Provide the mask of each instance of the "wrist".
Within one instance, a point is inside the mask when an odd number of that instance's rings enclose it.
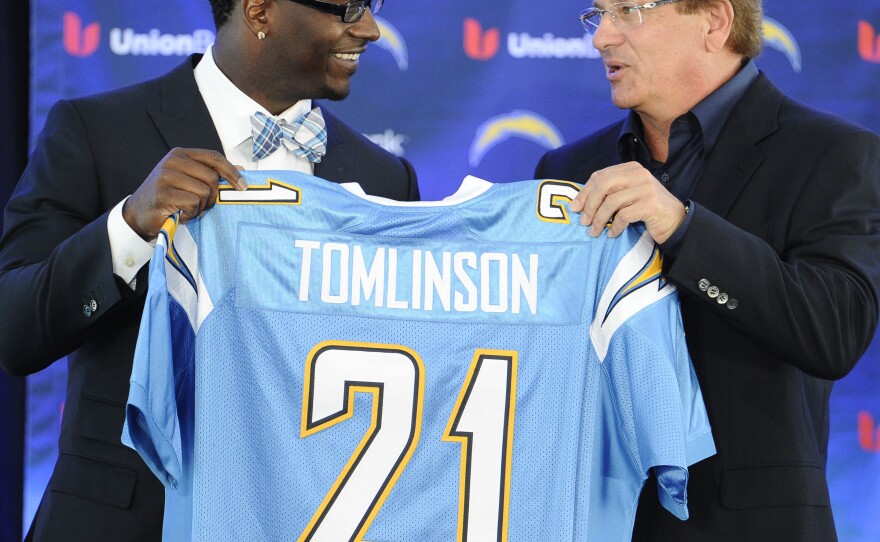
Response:
[[[131,202],[132,198],[130,195],[124,202],[121,211],[122,217],[125,222],[133,232],[146,241],[150,241],[153,236],[151,237],[149,233],[140,228],[137,221],[135,212],[132,210],[132,206]]]

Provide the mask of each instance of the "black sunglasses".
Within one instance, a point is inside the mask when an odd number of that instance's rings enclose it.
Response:
[[[377,14],[383,5],[384,0],[353,0],[344,4],[340,4],[319,0],[291,0],[297,3],[306,6],[325,12],[340,16],[343,22],[348,23],[354,23],[360,20],[365,10],[369,8],[373,14]]]

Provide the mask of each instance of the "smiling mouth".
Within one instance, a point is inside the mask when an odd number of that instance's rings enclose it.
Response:
[[[360,53],[334,53],[333,56],[338,59],[348,61],[356,61],[360,58]]]

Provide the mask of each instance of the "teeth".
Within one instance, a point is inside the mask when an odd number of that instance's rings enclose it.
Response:
[[[350,54],[338,53],[334,53],[335,57],[343,60],[354,61],[358,60],[360,54]]]

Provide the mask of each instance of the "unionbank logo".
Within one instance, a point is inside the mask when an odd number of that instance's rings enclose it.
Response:
[[[600,54],[592,44],[592,36],[588,34],[575,38],[558,37],[551,33],[546,33],[541,36],[534,36],[524,32],[508,34],[508,53],[515,58],[554,58],[558,59],[599,58]]]
[[[381,37],[374,43],[379,47],[387,51],[392,55],[400,70],[405,71],[408,67],[408,48],[400,32],[389,22],[379,17],[374,17],[379,28]]]
[[[145,33],[129,28],[112,28],[109,32],[109,48],[112,53],[121,56],[131,55],[148,56],[187,56],[194,53],[204,52],[214,40],[215,36],[211,30],[201,29],[194,30],[191,34],[176,34],[164,33],[158,29],[153,29]],[[63,14],[63,42],[65,51],[72,56],[85,57],[92,55],[97,51],[101,40],[101,23],[93,22],[84,27],[81,17],[77,13],[68,11]]]
[[[91,55],[97,50],[100,40],[100,24],[96,22],[92,22],[84,28],[81,17],[76,13],[68,11],[63,14],[63,45],[66,52],[72,56],[81,57],[86,57]]]
[[[880,63],[880,37],[875,29],[868,21],[860,20],[858,26],[858,50],[862,59],[868,62],[876,63]]]
[[[863,411],[858,414],[858,434],[860,446],[866,451],[876,453],[880,453],[880,431],[872,415],[867,412]]]
[[[508,55],[516,59],[531,58],[554,58],[558,59],[587,58],[599,58],[600,54],[592,44],[592,36],[588,34],[573,38],[559,37],[551,33],[545,33],[539,37],[526,32],[509,32],[506,41]],[[499,52],[500,46],[501,32],[497,27],[484,30],[481,23],[475,19],[469,18],[464,20],[464,49],[467,56],[475,60],[485,61],[495,57]]]
[[[475,138],[471,146],[469,154],[469,162],[471,167],[476,167],[490,150],[501,143],[515,137],[532,141],[548,149],[554,149],[562,145],[564,141],[557,128],[545,118],[533,112],[520,110],[516,110],[509,113],[491,118],[485,122],[477,129]]]
[[[145,56],[187,56],[194,53],[204,52],[213,41],[215,36],[212,31],[204,29],[195,30],[192,34],[173,34],[163,33],[157,29],[153,29],[146,33],[139,33],[131,28],[122,29],[113,27],[110,32],[110,49],[114,54],[122,56],[128,55]]]
[[[799,73],[801,70],[801,54],[798,43],[786,27],[771,18],[765,17],[763,20],[763,30],[764,44],[781,52],[786,56],[795,72]]]
[[[464,49],[467,56],[475,60],[485,61],[492,58],[498,54],[500,42],[500,30],[496,28],[491,28],[484,31],[480,22],[472,18],[466,18],[464,22]]]

